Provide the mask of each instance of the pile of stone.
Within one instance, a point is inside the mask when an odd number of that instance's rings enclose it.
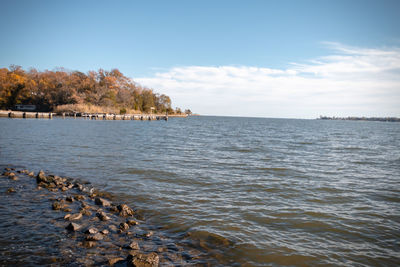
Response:
[[[53,195],[51,207],[54,211],[66,213],[63,217],[64,221],[64,228],[74,236],[80,246],[85,248],[89,248],[109,246],[115,249],[116,253],[111,253],[106,264],[110,265],[127,266],[158,266],[160,261],[159,255],[154,251],[142,251],[138,241],[141,238],[147,238],[151,237],[153,233],[151,231],[143,233],[140,229],[134,229],[140,225],[139,220],[135,216],[135,211],[125,203],[115,204],[108,199],[104,197],[104,193],[98,191],[72,179],[60,177],[55,175],[48,175],[42,170],[35,174],[26,170],[22,170],[15,172],[14,168],[6,168],[2,175],[16,181],[18,178],[18,173],[30,176],[36,178],[37,190],[48,189]],[[7,193],[16,193],[16,188],[8,188]]]

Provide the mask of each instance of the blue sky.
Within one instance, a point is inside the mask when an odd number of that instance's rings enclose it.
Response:
[[[382,67],[376,77],[387,77],[388,87],[368,89],[370,94],[390,95],[389,100],[400,95],[396,77],[385,74],[398,73],[397,54],[400,44],[400,1],[245,1],[40,1],[15,1],[2,0],[0,4],[0,67],[7,67],[11,64],[20,65],[25,68],[34,67],[40,70],[62,67],[73,70],[87,71],[101,68],[105,69],[118,68],[126,75],[162,93],[169,93],[176,106],[187,107],[202,114],[289,117],[313,117],[321,111],[328,115],[400,115],[398,102],[392,103],[389,109],[385,104],[386,98],[379,103],[382,108],[367,109],[371,102],[353,103],[353,107],[359,105],[364,106],[357,111],[349,106],[343,109],[343,103],[329,103],[329,109],[314,108],[309,110],[303,101],[296,110],[290,110],[291,103],[286,103],[285,109],[270,107],[270,80],[260,79],[264,72],[246,72],[251,68],[279,70],[285,72],[297,69],[296,78],[311,77],[312,81],[325,79],[326,84],[317,86],[332,88],[333,84],[319,74],[299,71],[298,66],[332,66],[332,55],[341,63],[344,56],[346,62],[352,59],[354,63],[362,57],[366,64],[378,65]],[[212,81],[204,85],[202,75],[219,73],[227,67],[234,67],[235,71],[223,74],[225,78],[213,87]],[[254,84],[236,86],[235,79],[243,75],[250,80],[258,79],[263,83],[257,84],[258,93],[245,89]],[[384,64],[374,62],[381,57],[371,58],[371,50],[384,53],[394,66],[389,70],[383,68]],[[265,102],[259,103],[248,98],[240,112],[231,107],[237,104],[241,96],[253,93],[256,101],[263,95]],[[192,80],[173,77],[174,70],[178,70]],[[192,100],[191,93],[196,93],[197,98],[208,103],[203,106]],[[282,85],[283,90],[292,90],[297,84],[289,82]],[[215,98],[221,97],[221,92],[237,95],[222,98],[219,103]],[[335,81],[343,76],[336,69],[328,68],[335,71]],[[293,77],[280,76],[278,80],[292,81]],[[306,92],[317,97],[322,92]],[[369,68],[363,77],[371,77]],[[353,98],[362,97],[364,93],[360,92]],[[356,68],[347,70],[353,74]],[[372,81],[378,84],[378,78]]]

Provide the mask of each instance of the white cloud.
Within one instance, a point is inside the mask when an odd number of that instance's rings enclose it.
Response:
[[[167,71],[157,73],[153,76],[134,79],[141,84],[153,88],[170,96],[173,101],[173,105],[188,108],[200,114],[273,117],[314,118],[321,114],[325,115],[346,116],[350,115],[363,116],[400,116],[400,48],[376,49],[370,49],[346,46],[338,43],[325,43],[332,48],[334,54],[312,60],[307,64],[292,63],[289,69],[276,69],[247,66],[192,66],[174,67]]]

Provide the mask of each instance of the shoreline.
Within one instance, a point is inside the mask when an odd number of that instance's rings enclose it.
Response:
[[[51,119],[54,117],[67,118],[65,117],[77,118],[81,118],[93,120],[168,120],[168,118],[186,118],[189,116],[186,114],[125,114],[120,114],[94,113],[60,113],[62,114],[51,112],[34,112],[18,111],[4,110],[0,110],[0,117],[13,118],[22,118],[29,119],[27,118],[46,119]]]
[[[65,241],[57,245],[60,251],[54,254],[51,261],[57,258],[56,263],[66,265],[137,266],[163,266],[188,265],[205,266],[221,264],[214,257],[215,253],[195,244],[202,241],[191,240],[191,233],[182,233],[182,240],[174,240],[163,234],[159,226],[147,224],[145,219],[133,208],[124,203],[113,202],[110,194],[96,189],[89,184],[75,179],[48,174],[41,171],[37,173],[23,169],[8,167],[2,171],[0,184],[2,191],[3,203],[11,202],[10,210],[14,210],[13,205],[24,206],[22,209],[35,213],[46,212],[47,216],[35,215],[28,220],[28,224],[42,225],[50,228],[58,238]],[[41,204],[35,207],[30,201],[37,198]],[[218,241],[227,247],[231,245],[227,240],[222,239]],[[3,244],[7,234],[0,234],[0,240]],[[9,259],[5,259],[0,255],[2,262],[7,263]],[[23,264],[22,260],[13,264]],[[44,255],[42,261],[48,260]],[[23,215],[17,212],[18,217]],[[18,229],[12,229],[19,233]],[[67,258],[64,253],[69,254]]]

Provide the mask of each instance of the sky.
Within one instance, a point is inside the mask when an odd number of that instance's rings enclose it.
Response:
[[[303,0],[257,1],[214,0],[146,1],[106,1],[98,0],[76,1],[38,1],[1,0],[0,5],[0,67],[7,67],[12,64],[19,65],[26,69],[52,70],[57,67],[82,71],[117,68],[125,75],[144,86],[153,88],[155,92],[167,94],[171,97],[174,107],[188,108],[198,114],[213,115],[287,118],[314,118],[320,115],[335,116],[400,116],[400,1],[340,0],[307,1]]]

